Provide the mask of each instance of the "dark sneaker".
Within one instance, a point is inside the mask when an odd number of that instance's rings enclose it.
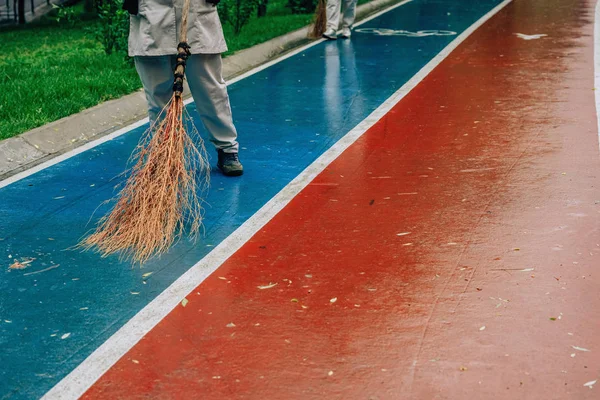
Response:
[[[218,163],[217,165],[224,175],[229,176],[239,176],[243,174],[243,167],[238,158],[238,153],[227,153],[219,149],[218,152]]]

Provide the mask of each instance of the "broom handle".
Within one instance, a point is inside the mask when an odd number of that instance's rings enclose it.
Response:
[[[181,98],[183,90],[183,81],[185,72],[185,68],[187,59],[190,55],[190,47],[187,42],[187,25],[189,10],[190,0],[184,0],[182,15],[180,37],[180,42],[177,47],[177,56],[176,67],[174,73],[174,79],[173,90],[176,98]]]
[[[180,40],[182,42],[187,42],[187,23],[189,12],[190,0],[184,0],[182,15],[181,25]]]

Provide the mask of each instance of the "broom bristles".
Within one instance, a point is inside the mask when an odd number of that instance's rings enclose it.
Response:
[[[315,14],[313,28],[310,34],[310,38],[321,38],[326,29],[327,19],[326,15],[326,11],[325,0],[319,0],[318,3]]]
[[[192,237],[196,238],[202,223],[202,209],[199,195],[208,188],[210,173],[204,146],[184,107],[182,98],[174,95],[159,117],[157,125],[148,129],[132,155],[130,175],[122,189],[114,200],[116,204],[109,214],[100,220],[94,232],[82,240],[79,245],[86,249],[94,248],[104,256],[119,252],[123,258],[142,264],[152,257],[166,252],[183,234],[187,229]],[[191,130],[191,136],[186,130],[186,124]],[[197,139],[197,146],[192,139]]]

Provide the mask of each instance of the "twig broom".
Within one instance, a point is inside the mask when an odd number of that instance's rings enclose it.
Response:
[[[314,22],[313,28],[309,36],[313,38],[321,38],[326,28],[327,19],[326,14],[326,9],[325,0],[319,0],[317,6],[315,13]]]
[[[115,199],[116,203],[111,212],[100,220],[94,232],[80,242],[78,246],[88,249],[94,248],[104,256],[119,252],[123,258],[142,263],[154,256],[166,252],[175,241],[181,237],[187,225],[191,236],[196,236],[202,223],[202,211],[200,195],[208,186],[210,173],[204,146],[183,104],[182,92],[186,61],[190,54],[187,38],[187,23],[190,0],[185,0],[182,12],[180,42],[177,47],[177,62],[174,74],[173,96],[160,114],[156,123],[147,130],[131,157],[132,166],[129,178]],[[197,138],[198,147],[192,139]]]

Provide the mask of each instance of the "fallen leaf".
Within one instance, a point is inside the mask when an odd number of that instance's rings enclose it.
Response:
[[[291,302],[296,302],[296,304],[299,300],[295,298],[293,298],[292,297]]]
[[[27,265],[24,264],[19,262],[20,261],[15,261],[14,263],[9,266],[9,270],[19,270],[27,268]]]
[[[576,346],[572,346],[573,349],[578,350],[584,352],[590,352],[590,350]]]
[[[524,40],[533,40],[540,39],[540,38],[548,36],[547,34],[536,34],[530,35],[519,33],[515,33],[516,36]]]
[[[332,376],[334,374],[333,371],[329,371],[328,374],[328,376]]]
[[[397,236],[403,236],[411,234],[411,232],[405,232],[401,233],[398,233]]]
[[[56,264],[44,269],[37,271],[35,271],[23,274],[23,276],[27,276],[31,275],[45,272],[59,267],[60,265],[61,264]]]
[[[276,283],[269,283],[268,285],[258,286],[257,287],[258,289],[263,290],[272,288],[276,286],[278,284]]]
[[[549,319],[552,321],[556,321],[557,318],[555,317],[550,317]]]
[[[15,260],[14,263],[9,266],[9,270],[19,270],[27,268],[29,264],[30,264],[36,259],[34,258],[22,258],[21,261]]]
[[[154,273],[152,272],[147,272],[149,273],[144,273],[142,276],[143,280],[144,279],[148,277]]]
[[[479,330],[482,331],[486,329],[486,326],[482,326]]]
[[[590,381],[584,384],[583,386],[585,387],[589,387],[591,388],[595,383],[596,385],[597,380],[593,380],[595,381]]]
[[[188,302],[187,298],[185,298],[181,301],[181,305],[184,307],[186,307],[186,305],[187,305],[189,301]]]
[[[134,359],[131,360],[131,361],[136,364],[139,364],[139,361]]]
[[[331,304],[332,303],[335,303],[337,301],[337,297],[335,298],[330,299]]]
[[[68,338],[69,336],[70,338],[71,333],[66,333],[62,335],[61,338],[63,340]]]
[[[226,325],[227,328],[232,328],[237,326],[232,322]]]
[[[462,366],[458,369],[460,369],[460,371],[467,371],[467,367]]]

